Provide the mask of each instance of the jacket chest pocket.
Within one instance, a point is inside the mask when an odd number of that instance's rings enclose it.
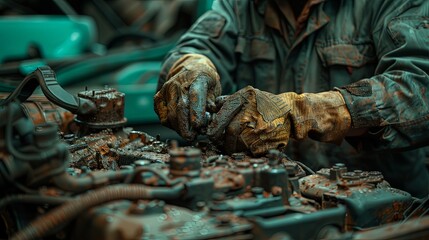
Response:
[[[316,46],[316,50],[324,68],[326,69],[330,87],[340,87],[365,78],[372,77],[375,71],[377,59],[372,43],[362,44],[340,44],[328,45],[318,43]]]
[[[277,86],[276,81],[276,73],[275,60],[276,56],[275,50],[271,42],[255,38],[247,39],[240,36],[235,51],[238,55],[238,59],[236,76],[237,88],[240,89],[248,85],[252,85],[256,88],[267,91],[275,91]]]

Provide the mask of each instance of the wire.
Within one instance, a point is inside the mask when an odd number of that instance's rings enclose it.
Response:
[[[134,173],[129,175],[124,181],[124,183],[131,183],[137,174],[145,172],[149,172],[154,174],[162,180],[164,181],[167,186],[172,186],[177,184],[181,182],[184,179],[179,178],[172,180],[167,177],[169,176],[167,176],[160,171],[157,170],[153,168],[143,167],[137,167],[134,172]]]
[[[422,199],[421,198],[422,202],[419,205],[401,222],[404,223],[407,221],[417,212],[428,202],[429,202],[429,194],[428,196]],[[409,206],[411,207],[404,212],[404,213],[408,211],[412,207],[415,202],[414,202]],[[423,215],[427,213],[429,209],[428,209],[423,212]]]
[[[290,161],[295,163],[311,174],[315,174],[315,173],[311,168],[307,166],[303,163],[298,161],[296,161],[292,159],[287,155],[283,152],[281,152],[282,157],[285,158],[286,158],[286,160]]]
[[[311,174],[315,174],[315,172],[310,168],[303,163],[302,162],[291,160],[306,170]]]
[[[419,217],[420,218],[427,214],[429,212],[429,208],[425,210]]]
[[[8,106],[8,110],[6,126],[5,133],[5,142],[6,148],[12,156],[20,160],[25,161],[44,161],[55,156],[63,150],[67,150],[65,146],[60,144],[56,145],[52,148],[40,152],[34,153],[23,153],[17,150],[13,145],[13,139],[12,135],[13,127],[13,117],[16,111],[20,110],[18,104],[11,102]]]

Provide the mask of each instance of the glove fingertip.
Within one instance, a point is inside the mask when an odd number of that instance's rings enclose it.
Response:
[[[196,134],[192,132],[188,132],[185,134],[181,136],[186,140],[186,141],[191,142],[195,140],[196,136]]]
[[[206,133],[210,140],[214,140],[216,139],[218,134],[217,133],[218,129],[217,131],[216,127],[211,124],[207,127],[207,133]]]
[[[207,99],[206,107],[208,112],[212,112],[212,113],[217,111],[218,110],[216,106],[216,104],[213,100],[209,99]]]

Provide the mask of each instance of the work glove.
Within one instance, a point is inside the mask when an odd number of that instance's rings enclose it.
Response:
[[[215,101],[216,97],[221,94],[221,85],[219,80],[219,76],[213,64],[207,57],[197,54],[186,54],[176,61],[170,70],[167,76],[167,80],[160,90],[156,94],[154,98],[154,103],[155,111],[158,115],[162,124],[175,130],[185,139],[189,141],[194,140],[198,133],[203,133],[204,130],[208,123],[206,112],[214,112],[216,108]]]
[[[297,94],[293,92],[289,92],[277,95],[262,91],[249,86],[228,97],[222,107],[213,117],[208,129],[207,134],[214,143],[223,147],[228,154],[250,150],[252,154],[256,156],[264,154],[271,149],[282,149],[287,145],[290,138],[302,140],[308,137],[323,142],[340,143],[349,131],[351,124],[351,118],[342,96],[338,91],[332,91],[317,93],[311,93]]]

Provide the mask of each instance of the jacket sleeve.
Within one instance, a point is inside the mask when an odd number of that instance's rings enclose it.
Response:
[[[372,22],[373,30],[372,34],[379,61],[374,76],[368,79],[364,79],[339,89],[343,95],[352,117],[352,124],[354,128],[370,128],[369,132],[365,135],[358,138],[349,139],[356,147],[371,150],[396,149],[414,148],[423,145],[429,144],[429,54],[429,2],[425,0],[421,1],[414,1],[377,1],[373,4],[381,2],[380,6],[372,6]]]
[[[158,83],[158,91],[167,80],[168,71],[177,59],[178,60],[183,54],[191,53],[202,54],[209,58],[214,64],[221,78],[222,85],[223,89],[232,87],[232,73],[236,67],[236,63],[234,50],[236,45],[238,32],[237,21],[235,16],[234,1],[228,0],[218,0],[213,3],[212,9],[199,18],[196,22],[179,40],[175,48],[167,55],[162,67]]]

